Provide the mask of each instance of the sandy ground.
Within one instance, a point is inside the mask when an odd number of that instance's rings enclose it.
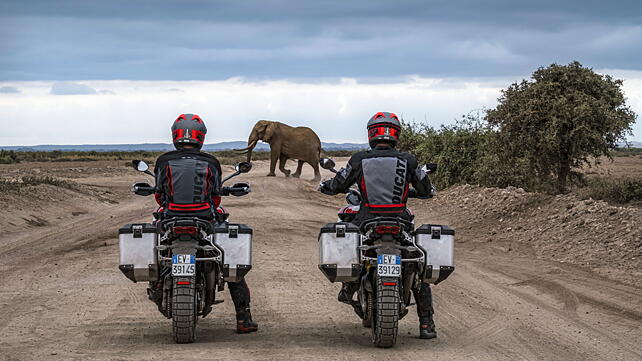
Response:
[[[251,173],[236,179],[250,181],[254,193],[244,197],[223,199],[234,220],[254,227],[254,268],[247,277],[252,293],[253,316],[260,324],[259,333],[235,335],[233,307],[227,291],[218,294],[225,300],[206,318],[198,320],[196,344],[174,345],[170,331],[171,322],[160,315],[145,293],[146,285],[129,282],[118,270],[117,228],[123,224],[148,220],[154,205],[153,199],[134,196],[127,191],[133,181],[145,178],[132,170],[118,169],[113,176],[103,171],[85,172],[73,178],[73,166],[63,174],[95,189],[108,190],[99,197],[58,195],[60,202],[44,197],[38,208],[17,204],[0,204],[0,234],[2,277],[0,281],[0,360],[150,360],[193,359],[202,360],[281,360],[285,359],[376,360],[642,360],[642,289],[597,275],[584,268],[505,252],[475,241],[475,231],[464,232],[456,247],[456,272],[434,290],[438,339],[419,340],[415,309],[400,323],[398,343],[394,349],[377,349],[370,344],[370,336],[350,307],[335,301],[339,285],[329,283],[317,268],[317,233],[322,224],[334,221],[343,197],[328,197],[314,191],[315,184],[302,180],[265,177],[268,165],[258,161]],[[442,206],[412,200],[411,206],[417,215],[416,223],[452,223]],[[306,166],[304,178],[311,178],[311,170]],[[46,222],[27,222],[35,216]]]

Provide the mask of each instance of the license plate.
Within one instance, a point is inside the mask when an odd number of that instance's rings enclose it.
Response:
[[[172,276],[193,276],[195,273],[195,258],[193,255],[174,254],[172,257]]]
[[[387,255],[378,255],[377,259],[378,261],[377,268],[377,272],[379,276],[384,277],[400,277],[401,273],[401,259],[399,255]]]

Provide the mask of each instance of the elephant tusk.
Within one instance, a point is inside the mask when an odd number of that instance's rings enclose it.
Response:
[[[251,150],[257,145],[255,144],[259,141],[252,141],[247,147],[238,149],[232,149],[235,151],[246,153]]]

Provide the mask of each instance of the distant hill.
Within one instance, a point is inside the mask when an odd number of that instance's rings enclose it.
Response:
[[[97,151],[101,152],[112,151],[166,151],[175,149],[173,145],[168,143],[144,143],[142,144],[95,144],[73,145],[47,145],[25,146],[0,146],[0,149],[6,150],[25,151],[52,151],[56,150],[65,151]],[[216,151],[229,150],[237,148],[243,148],[247,146],[246,141],[233,141],[229,142],[223,142],[204,145],[203,149],[207,151]],[[368,144],[354,143],[322,143],[323,150],[358,150],[368,148]],[[269,150],[269,145],[264,143],[259,143],[255,148],[256,151],[265,151]]]

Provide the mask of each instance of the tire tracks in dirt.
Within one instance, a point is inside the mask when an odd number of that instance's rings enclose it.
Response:
[[[206,319],[198,319],[196,344],[176,345],[171,341],[170,324],[145,297],[146,284],[133,284],[118,271],[117,228],[125,223],[148,220],[155,203],[150,199],[136,198],[123,192],[126,183],[140,177],[101,179],[101,184],[119,189],[119,205],[106,204],[73,217],[61,219],[45,227],[30,228],[18,234],[0,235],[0,242],[8,251],[0,256],[4,275],[0,296],[0,344],[5,354],[16,360],[134,360],[183,358],[217,360],[241,359],[274,360],[412,360],[435,359],[468,360],[627,360],[641,359],[642,349],[640,335],[642,302],[639,289],[597,277],[578,268],[532,258],[514,257],[490,248],[484,248],[463,237],[456,247],[457,269],[451,278],[433,289],[439,338],[427,341],[417,339],[417,318],[414,308],[400,323],[398,343],[394,349],[375,349],[370,342],[370,331],[364,328],[350,307],[335,301],[339,285],[329,283],[317,269],[317,238],[319,227],[336,219],[336,211],[343,202],[342,196],[328,197],[315,192],[315,183],[303,180],[265,177],[266,162],[257,162],[252,173],[238,178],[252,183],[253,193],[243,198],[227,197],[222,204],[231,212],[231,222],[246,223],[254,229],[254,267],[247,277],[252,293],[253,316],[261,324],[258,334],[235,335],[233,307],[227,290],[216,295],[224,301]],[[418,223],[449,223],[429,203],[412,202]],[[51,215],[57,211],[44,204],[43,213]],[[303,178],[312,178],[307,168]]]

